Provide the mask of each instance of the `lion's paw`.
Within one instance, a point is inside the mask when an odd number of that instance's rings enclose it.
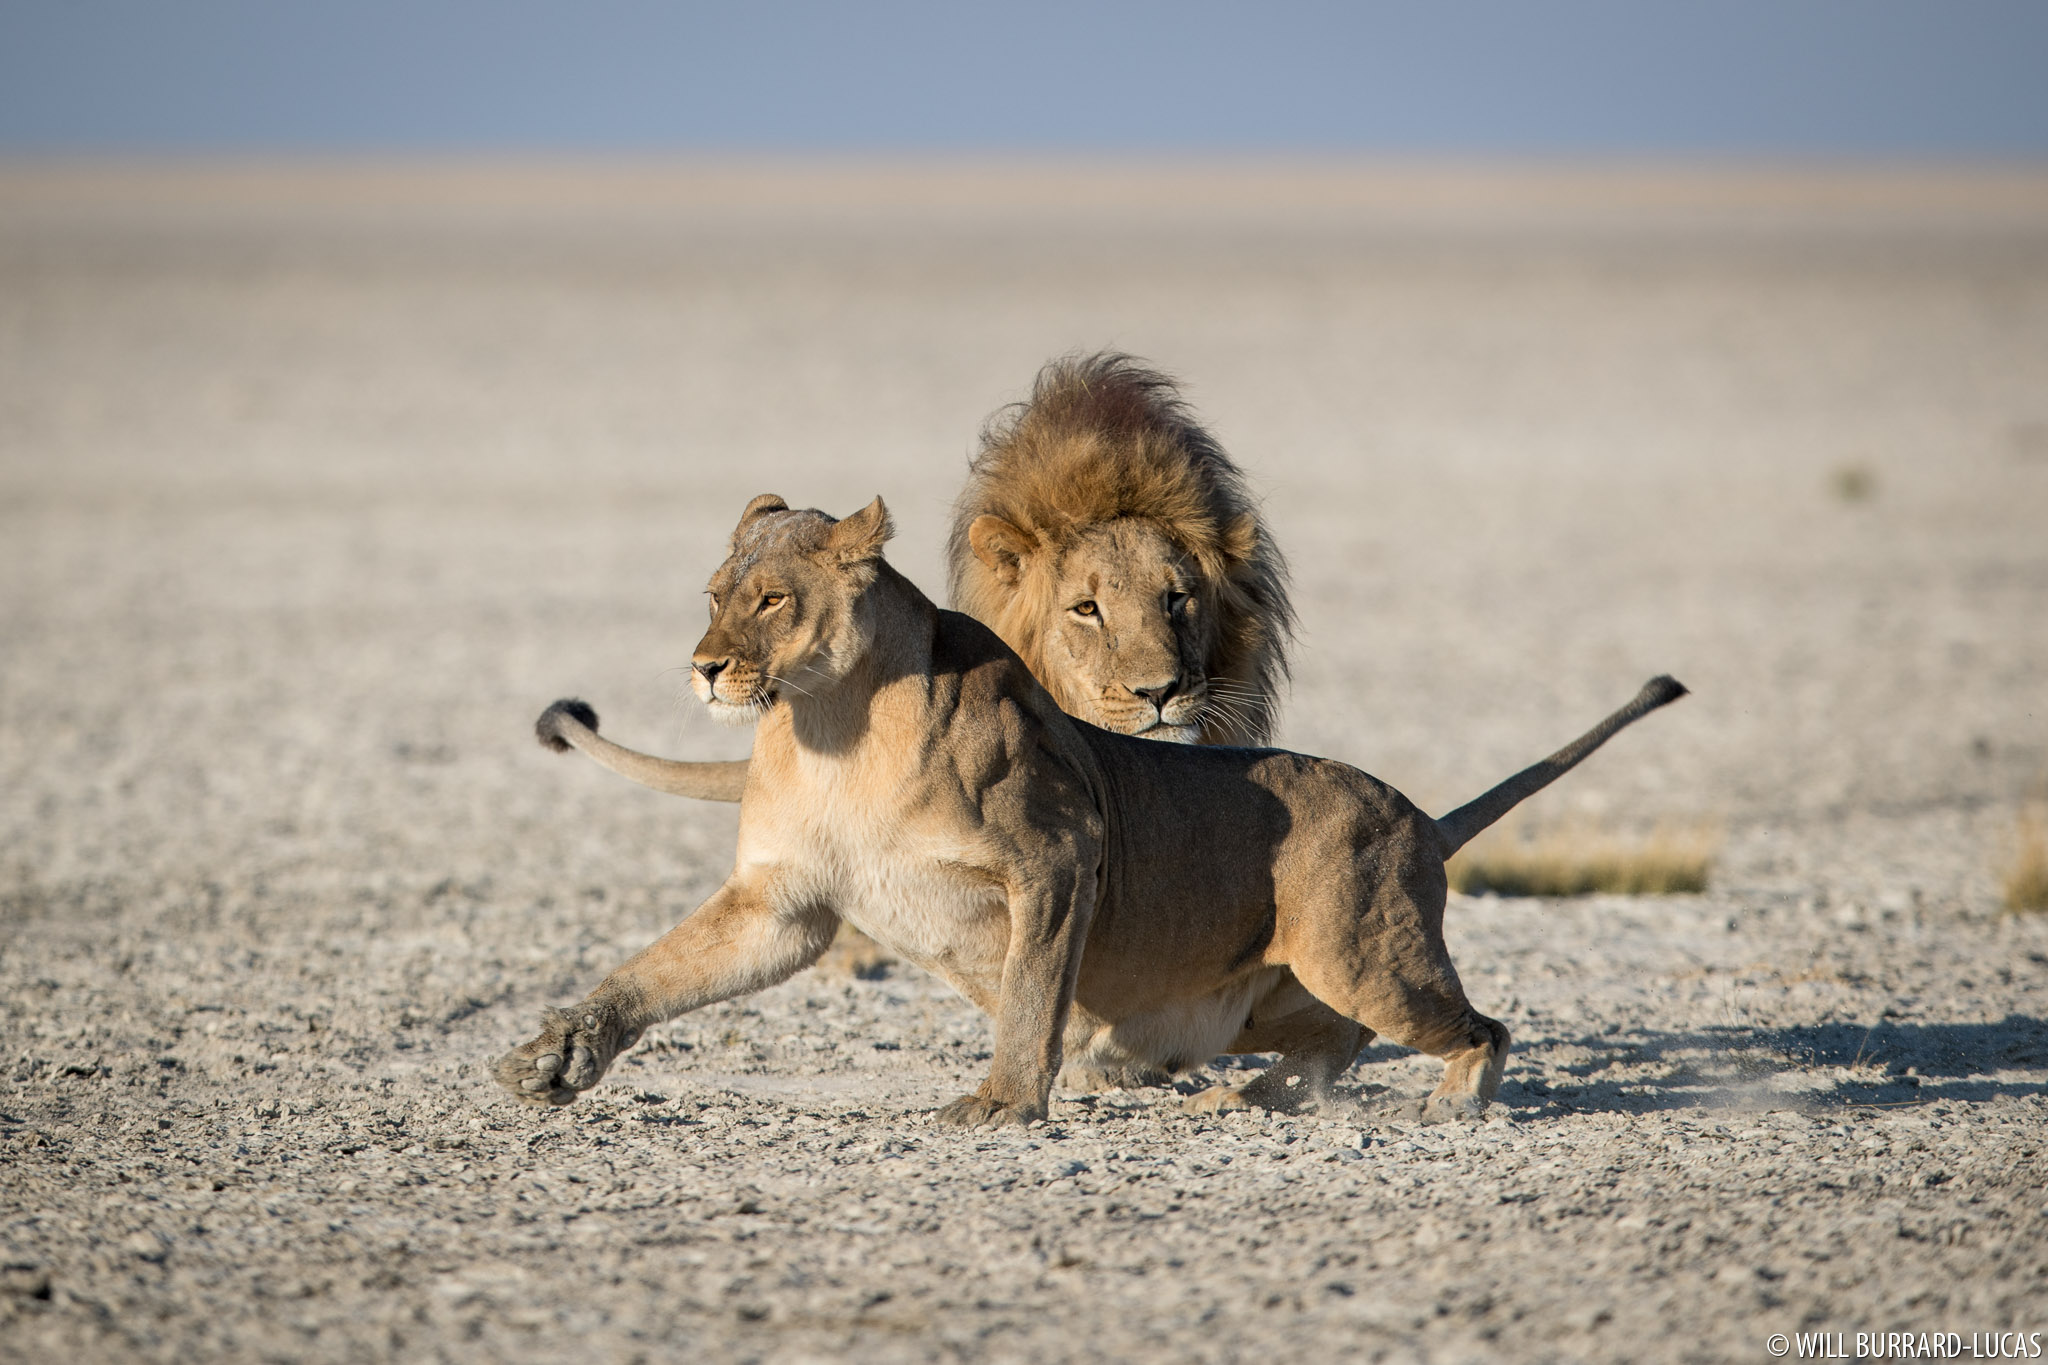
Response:
[[[941,1126],[965,1128],[988,1128],[1027,1124],[1047,1116],[1044,1104],[1028,1107],[985,1098],[979,1095],[966,1095],[940,1108],[934,1115]]]
[[[1185,1112],[1196,1114],[1248,1110],[1256,1107],[1245,1093],[1245,1087],[1215,1086],[1192,1095],[1185,1100],[1182,1107]]]
[[[637,1040],[637,1034],[622,1034],[599,1007],[581,1006],[572,1010],[552,1009],[544,1011],[541,1035],[501,1057],[492,1068],[495,1078],[520,1101],[536,1105],[567,1105],[581,1092],[596,1085],[617,1055]]]

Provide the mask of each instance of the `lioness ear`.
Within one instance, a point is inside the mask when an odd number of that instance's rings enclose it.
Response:
[[[1023,559],[1034,549],[1032,540],[1026,533],[1009,521],[990,513],[976,517],[968,529],[969,544],[977,558],[1005,585],[1015,585],[1021,576]]]
[[[787,510],[789,506],[781,496],[772,493],[755,496],[746,506],[736,526],[730,545],[731,550],[737,550],[739,535],[745,528],[759,517],[769,513]]]
[[[837,555],[842,563],[851,563],[878,557],[885,542],[894,535],[894,527],[882,498],[878,495],[868,506],[834,524],[826,535],[826,547]]]

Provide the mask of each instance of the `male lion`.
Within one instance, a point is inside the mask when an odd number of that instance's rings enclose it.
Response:
[[[957,504],[947,553],[954,605],[994,629],[1068,712],[1106,730],[1172,741],[1256,745],[1270,740],[1293,622],[1285,563],[1264,527],[1239,470],[1184,405],[1171,380],[1120,353],[1053,360],[1038,374],[1030,400],[992,418]],[[622,776],[669,794],[736,802],[745,788],[747,763],[669,761],[600,738],[594,713],[583,707],[550,709],[540,720],[540,738],[556,750],[572,746]]]
[[[1448,1073],[1420,1110],[1428,1120],[1474,1116],[1496,1092],[1510,1039],[1505,1027],[1470,1008],[1442,940],[1446,859],[1461,845],[1641,715],[1685,693],[1664,677],[1576,742],[1436,821],[1381,782],[1338,762],[1274,750],[1144,743],[1070,718],[988,627],[937,607],[881,558],[891,527],[881,499],[842,521],[765,494],[748,504],[710,586],[713,621],[695,651],[691,685],[715,715],[759,721],[732,875],[700,909],[612,974],[576,1008],[547,1011],[541,1034],[497,1062],[496,1078],[522,1101],[562,1105],[592,1086],[648,1025],[782,981],[823,954],[842,918],[948,982],[995,1018],[992,1070],[979,1089],[938,1111],[949,1125],[995,1125],[1043,1118],[1061,1061],[1185,1070],[1223,1052],[1282,1051],[1280,1062],[1243,1088],[1214,1088],[1189,1101],[1197,1109],[1286,1102],[1294,1080],[1312,1094],[1345,1068],[1374,1032],[1445,1058]]]

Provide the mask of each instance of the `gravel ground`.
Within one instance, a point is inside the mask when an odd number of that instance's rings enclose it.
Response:
[[[2001,913],[1998,872],[2048,768],[2048,186],[2025,180],[1229,180],[957,182],[820,175],[127,174],[13,169],[0,175],[0,1358],[25,1360],[1200,1359],[1764,1360],[1772,1332],[2048,1332],[2048,917]],[[979,422],[1058,350],[1113,343],[1169,366],[1257,482],[1296,570],[1305,629],[1284,739],[1359,763],[1440,810],[1557,744],[1667,669],[1695,688],[1533,804],[1535,818],[1714,823],[1725,841],[1704,897],[1452,902],[1448,934],[1475,1003],[1516,1031],[1502,1102],[1483,1125],[1420,1129],[1391,1112],[1434,1084],[1435,1062],[1376,1045],[1315,1114],[1184,1116],[1169,1089],[1064,1097],[1034,1130],[962,1137],[925,1117],[985,1066],[987,1021],[914,970],[861,978],[831,967],[658,1029],[579,1105],[538,1115],[495,1094],[487,1062],[708,894],[729,866],[733,811],[654,796],[530,742],[531,717],[557,694],[587,695],[622,741],[721,758],[746,744],[677,703],[703,582],[744,499],[767,489],[842,513],[883,492],[904,531],[891,556],[935,594],[945,513]]]

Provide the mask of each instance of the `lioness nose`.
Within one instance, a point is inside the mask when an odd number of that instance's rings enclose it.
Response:
[[[713,684],[720,673],[729,667],[732,661],[729,657],[724,659],[712,660],[693,660],[693,668],[704,680],[707,684]]]

